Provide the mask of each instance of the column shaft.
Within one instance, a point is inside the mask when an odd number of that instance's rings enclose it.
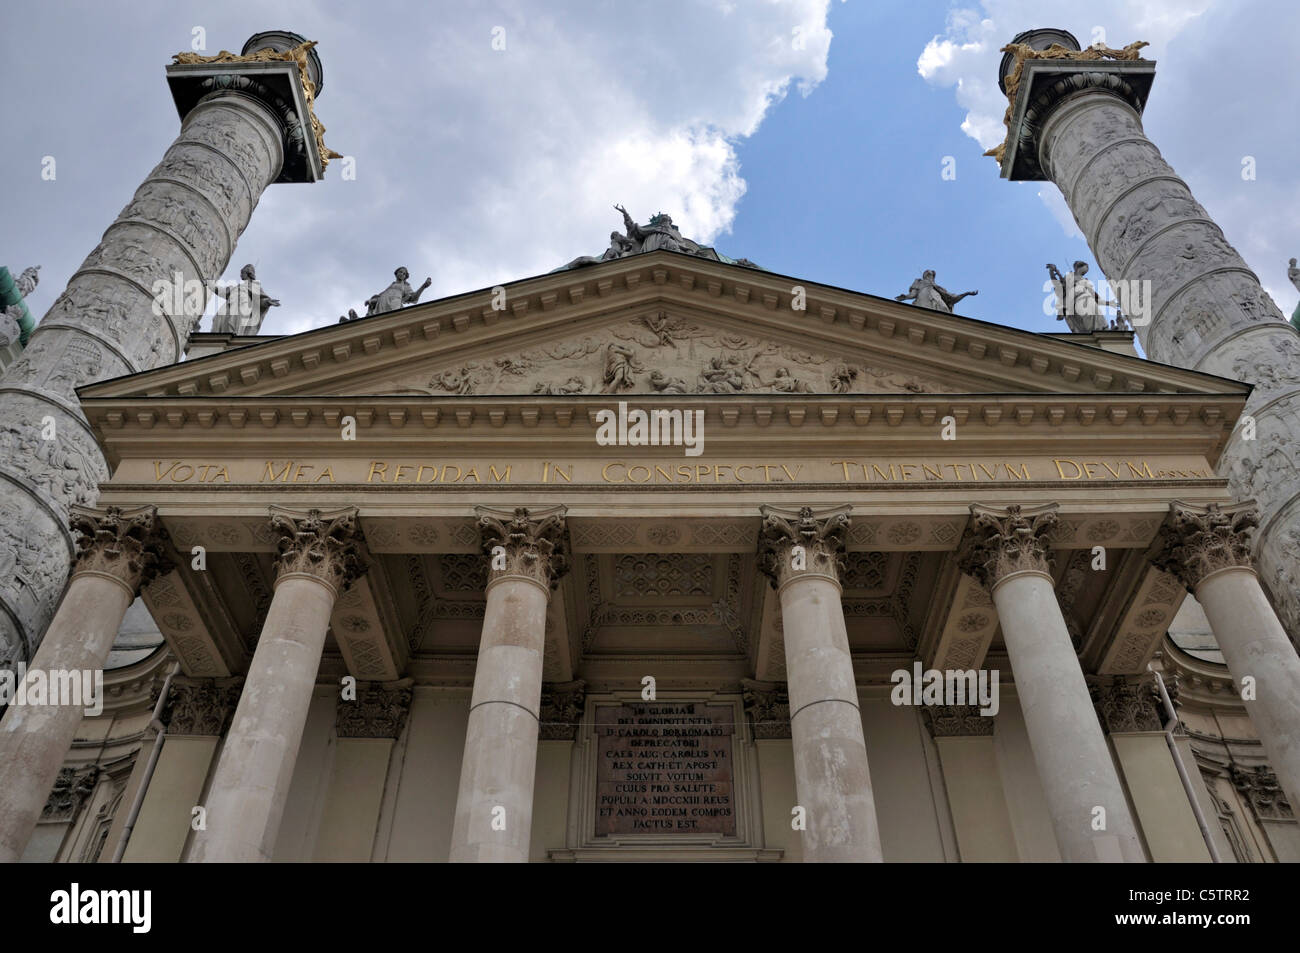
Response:
[[[838,583],[824,576],[808,575],[788,581],[780,591],[786,658],[797,798],[806,812],[807,828],[803,836],[804,862],[878,862],[883,860],[859,704]]]
[[[192,862],[260,862],[271,861],[337,593],[328,583],[308,574],[296,574],[279,578],[233,720],[218,760],[206,804],[206,829],[196,832],[188,859]]]
[[[93,510],[77,507],[72,522],[78,549],[76,567],[63,599],[29,671],[49,686],[49,696],[38,704],[35,698],[13,699],[0,722],[0,862],[16,861],[25,849],[91,700],[84,698],[85,672],[93,682],[97,674],[102,687],[102,670],[126,612],[141,587],[159,572],[171,571],[166,552],[166,534],[158,527],[154,508]],[[82,686],[82,704],[61,704],[68,701],[55,686],[68,687],[72,677]]]
[[[1144,857],[1124,791],[1098,720],[1049,575],[1036,572],[1020,572],[1007,576],[991,592],[1010,660],[1030,742],[1063,859],[1068,862],[1143,861]],[[1104,809],[1104,829],[1094,829],[1097,807]]]
[[[0,864],[18,861],[40,818],[41,812],[82,721],[84,707],[71,705],[11,705],[0,722]],[[101,671],[134,595],[117,579],[97,573],[75,574],[30,668],[52,679],[61,672]]]
[[[883,859],[855,677],[843,613],[839,572],[849,520],[849,506],[817,510],[805,506],[796,511],[763,505],[760,565],[777,589],[781,604],[797,797],[805,825],[801,832],[804,862],[879,862]]]
[[[1218,571],[1202,579],[1194,594],[1203,607],[1223,656],[1239,688],[1244,678],[1254,678],[1254,699],[1244,702],[1275,772],[1292,804],[1300,804],[1300,660],[1261,588],[1256,574],[1246,567],[1237,567]]]
[[[527,862],[529,857],[547,611],[551,590],[567,566],[563,507],[507,511],[477,507],[484,550],[490,558],[485,611],[466,736],[449,859],[453,862]]]
[[[338,594],[365,570],[355,509],[294,511],[272,506],[272,528],[280,537],[275,590],[233,719],[215,768],[206,803],[206,828],[195,833],[188,857],[189,862],[264,862],[272,859],[331,617]]]
[[[450,857],[451,862],[527,862],[529,853],[538,734],[548,589],[529,578],[504,576],[489,584],[461,772]]]

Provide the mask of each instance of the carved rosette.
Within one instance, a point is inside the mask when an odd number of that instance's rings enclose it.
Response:
[[[1152,562],[1159,568],[1175,576],[1192,594],[1206,577],[1220,570],[1239,567],[1252,568],[1251,547],[1251,533],[1259,524],[1259,511],[1252,500],[1223,507],[1217,504],[1198,506],[1174,500],[1160,532]]]
[[[980,707],[976,705],[952,705],[948,706],[926,706],[921,709],[927,727],[933,738],[991,736],[994,732],[994,717],[980,715]]]
[[[1140,676],[1086,676],[1091,698],[1103,728],[1107,734],[1164,730],[1159,698],[1153,676],[1148,674]]]
[[[755,740],[776,739],[788,739],[792,737],[791,729],[788,692],[786,684],[743,679],[741,684],[745,710],[750,719]]]
[[[120,582],[134,594],[158,576],[171,571],[172,564],[168,554],[168,534],[158,521],[156,508],[149,506],[124,509],[112,506],[102,509],[75,506],[72,511],[69,524],[77,539],[77,550],[72,567],[72,574],[93,573],[111,576]]]
[[[778,590],[794,579],[807,576],[820,576],[831,579],[838,585],[843,568],[846,539],[850,521],[850,505],[815,510],[807,506],[794,510],[764,505],[760,509],[762,516],[758,562],[761,570],[771,578],[773,586]]]
[[[413,681],[409,678],[394,682],[357,682],[355,700],[339,699],[336,711],[336,733],[339,738],[367,738],[394,739],[399,737],[410,710]]]
[[[277,581],[291,574],[305,574],[313,576],[341,593],[366,571],[362,533],[357,524],[357,509],[353,507],[325,511],[314,509],[304,512],[272,506],[271,511],[271,528],[278,536]]]
[[[510,576],[526,578],[550,590],[558,584],[558,579],[568,570],[568,552],[565,537],[565,507],[559,506],[540,510],[531,510],[521,507],[510,510],[498,510],[486,507],[476,507],[483,550],[489,560],[489,587],[498,580]]]
[[[1058,503],[1025,508],[1017,504],[1002,508],[971,504],[972,521],[965,533],[958,550],[958,566],[990,591],[1005,578],[1015,573],[1032,571],[1051,575],[1050,533],[1057,521]]]
[[[82,804],[94,791],[100,777],[100,768],[96,765],[80,767],[61,766],[52,790],[42,811],[41,820],[44,822],[71,821],[75,819]]]
[[[541,740],[574,740],[585,708],[585,680],[576,680],[564,683],[545,683],[542,688],[541,702],[539,718]]]
[[[1231,780],[1239,793],[1250,805],[1257,817],[1261,819],[1290,819],[1294,817],[1293,809],[1274,772],[1266,764],[1248,767],[1235,763],[1229,766]]]
[[[162,717],[169,735],[212,736],[219,737],[225,734],[232,720],[242,691],[243,677],[227,679],[198,679],[175,677],[172,682]]]

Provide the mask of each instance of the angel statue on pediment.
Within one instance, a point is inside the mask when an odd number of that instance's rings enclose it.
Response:
[[[979,291],[971,291],[954,295],[936,283],[936,272],[928,268],[920,278],[913,281],[907,293],[895,297],[896,302],[911,300],[915,306],[947,313],[954,313],[955,305],[965,297],[977,295]]]

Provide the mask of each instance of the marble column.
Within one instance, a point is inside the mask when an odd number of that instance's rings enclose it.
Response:
[[[170,571],[166,554],[166,534],[158,524],[154,507],[96,510],[75,506],[71,526],[78,539],[76,560],[64,598],[26,674],[44,680],[53,688],[62,672],[72,674],[84,685],[83,672],[100,675],[127,609],[143,586],[159,573]],[[87,708],[92,707],[92,700],[82,698],[83,704],[18,704],[15,698],[0,721],[0,862],[17,862],[32,834]],[[69,701],[50,697],[46,702]]]
[[[849,507],[789,510],[764,505],[760,557],[763,570],[769,575],[780,599],[787,670],[789,706],[798,806],[804,808],[806,827],[801,837],[805,862],[881,862],[882,853],[855,678],[841,602],[840,568],[849,520]]]
[[[1154,563],[1177,577],[1200,602],[1239,692],[1247,688],[1247,679],[1253,680],[1252,689],[1243,693],[1244,703],[1279,781],[1293,804],[1300,804],[1300,658],[1265,597],[1252,564],[1250,536],[1260,519],[1258,510],[1251,501],[1228,506],[1198,506],[1176,501],[1161,531],[1160,545]]]
[[[1300,338],[1222,231],[1144,133],[1141,119],[1156,66],[1147,60],[1083,60],[1026,58],[1012,93],[1010,125],[1001,175],[1012,180],[1051,180],[1059,187],[1100,267],[1112,284],[1149,281],[1149,320],[1134,319],[1135,330],[1149,359],[1254,384],[1246,409],[1256,426],[1234,428],[1219,464],[1236,497],[1257,499],[1262,515],[1254,551],[1261,580],[1292,639],[1300,637],[1300,481],[1294,479],[1300,460],[1294,449],[1300,441]],[[1053,42],[1078,50],[1077,40],[1063,30],[1038,30],[1015,38],[1038,50]],[[1014,74],[1016,57],[1008,53],[999,72],[1005,90]]]
[[[450,862],[527,862],[529,853],[538,738],[547,607],[552,591],[566,567],[564,507],[539,510],[516,509],[512,512],[481,507],[476,510],[489,569],[486,604],[467,729],[450,854]]]
[[[274,593],[231,725],[221,751],[206,800],[206,829],[195,832],[188,856],[190,862],[266,862],[272,858],[334,604],[340,593],[365,570],[355,509],[295,511],[273,507],[271,525],[280,537]]]
[[[0,669],[32,655],[61,595],[74,545],[66,529],[70,505],[93,502],[108,470],[74,391],[79,386],[179,361],[207,300],[206,282],[220,279],[262,193],[272,182],[319,179],[316,140],[310,132],[310,111],[296,63],[280,61],[170,66],[167,75],[183,122],[179,134],[37,326],[24,353],[0,378],[0,552],[15,554],[0,575]],[[244,49],[288,46],[292,34],[258,34]],[[314,83],[320,85],[319,60],[312,59]]]
[[[1063,861],[1069,862],[1143,862],[1145,858],[1121,781],[1096,715],[1087,685],[1056,596],[1050,566],[1048,533],[1056,523],[1057,504],[1026,508],[1016,505],[1000,508],[971,504],[972,522],[958,552],[960,568],[989,590],[997,612],[1039,777],[1045,794]]]

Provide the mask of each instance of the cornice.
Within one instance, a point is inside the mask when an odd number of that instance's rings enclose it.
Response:
[[[625,400],[629,407],[703,409],[709,454],[756,449],[817,449],[844,453],[919,452],[964,456],[994,446],[1055,456],[1064,453],[1060,440],[1067,436],[1087,444],[1090,452],[1177,452],[1201,454],[1214,465],[1243,402],[1239,396],[1194,394],[1122,395],[1056,394],[1022,395],[815,395],[745,394],[737,395],[667,395],[302,397],[101,397],[82,400],[86,416],[110,463],[116,466],[124,456],[205,449],[234,440],[246,455],[300,453],[328,448],[331,453],[365,455],[378,451],[427,453],[434,438],[440,452],[493,450],[595,452],[598,412]],[[356,442],[340,442],[341,424],[347,416],[356,420]],[[940,431],[948,415],[956,421],[958,440],[940,441]],[[639,456],[650,448],[618,448],[620,455]]]
[[[372,373],[433,344],[438,352],[497,340],[515,347],[521,332],[543,334],[620,308],[670,304],[725,313],[753,326],[802,336],[822,343],[895,350],[898,357],[1054,392],[1087,390],[1118,395],[1189,391],[1247,396],[1249,386],[1201,372],[1180,369],[1070,341],[966,317],[933,312],[860,292],[659,250],[569,272],[540,276],[503,284],[508,308],[492,310],[492,289],[480,289],[359,321],[337,324],[87,386],[77,392],[84,399],[124,395],[238,395],[298,389],[325,368],[339,367],[332,380]],[[795,288],[804,289],[805,309],[792,310]]]

